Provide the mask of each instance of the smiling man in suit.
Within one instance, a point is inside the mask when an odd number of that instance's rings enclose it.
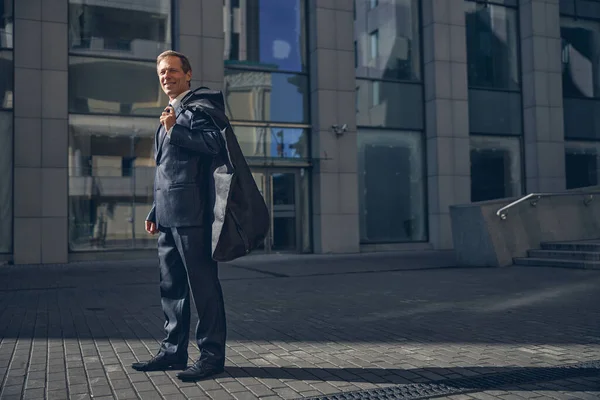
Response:
[[[195,381],[223,372],[225,357],[226,325],[223,296],[218,276],[217,262],[213,260],[211,249],[211,227],[214,223],[213,207],[215,203],[215,192],[211,189],[217,167],[227,163],[226,141],[210,115],[198,108],[187,107],[197,94],[190,90],[192,70],[186,55],[173,51],[166,51],[157,57],[157,69],[160,85],[171,101],[160,117],[160,125],[155,138],[156,173],[154,187],[154,203],[145,223],[145,229],[152,234],[158,233],[158,251],[160,270],[160,286],[161,302],[165,317],[165,327],[166,335],[157,354],[150,361],[134,363],[132,367],[139,371],[153,371],[173,369],[186,369],[176,375],[183,381]],[[190,323],[190,292],[193,297],[199,319],[194,338],[200,350],[200,358],[187,369],[188,347]]]

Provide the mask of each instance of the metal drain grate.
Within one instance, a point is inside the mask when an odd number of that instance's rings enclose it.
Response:
[[[528,384],[553,381],[579,377],[600,376],[600,360],[583,363],[552,367],[528,368],[517,368],[513,371],[504,373],[483,375],[438,381],[434,383],[419,383],[393,386],[385,388],[339,393],[331,395],[307,398],[314,400],[369,400],[373,399],[402,400],[416,400],[472,392],[477,392],[495,389],[505,386]]]

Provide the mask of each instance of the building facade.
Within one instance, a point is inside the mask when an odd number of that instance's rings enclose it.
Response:
[[[73,260],[148,256],[155,251],[156,239],[145,232],[142,225],[151,206],[154,165],[152,147],[159,116],[167,101],[156,76],[155,56],[169,48],[188,54],[193,68],[192,87],[205,86],[223,90],[227,112],[271,214],[272,226],[261,252],[342,253],[369,251],[452,248],[449,205],[520,196],[528,192],[555,191],[598,184],[600,137],[600,1],[579,0],[0,0],[0,261],[20,263],[61,263]]]

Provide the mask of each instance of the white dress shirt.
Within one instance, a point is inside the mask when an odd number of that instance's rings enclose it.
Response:
[[[186,90],[179,95],[174,99],[170,101],[170,105],[172,106],[175,113],[177,115],[178,110],[181,104],[181,100],[190,92],[190,90]],[[171,127],[167,132],[167,136],[170,137],[173,127]]]

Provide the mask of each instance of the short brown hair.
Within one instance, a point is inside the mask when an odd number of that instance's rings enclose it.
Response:
[[[159,55],[157,58],[157,66],[164,58],[172,56],[177,57],[180,59],[182,67],[183,72],[186,73],[192,70],[191,65],[187,57],[183,54],[179,52],[172,50],[167,50]]]

